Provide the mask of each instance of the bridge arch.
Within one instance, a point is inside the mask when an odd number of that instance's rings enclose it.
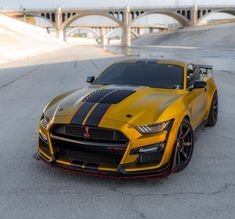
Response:
[[[177,21],[184,27],[190,26],[191,22],[192,24],[191,20],[190,20],[182,15],[178,13],[174,12],[167,12],[155,10],[151,10],[153,11],[149,11],[142,13],[140,13],[142,14],[138,16],[133,19],[132,22],[133,22],[140,18],[144,17],[148,15],[159,14],[166,15],[173,18]]]
[[[83,17],[90,16],[100,16],[108,18],[112,20],[116,23],[121,27],[123,26],[123,22],[119,20],[117,19],[119,18],[115,18],[115,17],[103,12],[98,12],[99,11],[95,12],[87,12],[81,13],[77,15],[75,15],[71,17],[62,24],[62,29],[65,30],[70,24],[76,20],[77,20]]]
[[[199,10],[198,13],[198,18],[197,22],[198,24],[203,20],[210,15],[214,13],[223,13],[235,16],[235,8],[234,10],[230,9],[222,9],[220,10],[206,10],[208,11],[203,10]]]
[[[106,34],[106,37],[109,37],[110,35],[111,34],[115,32],[115,31],[122,30],[120,26],[119,28],[116,28],[110,31]],[[139,36],[135,31],[131,30],[130,29],[131,34],[136,38],[140,37]]]
[[[92,33],[98,38],[100,38],[100,35],[94,30],[90,28],[84,27],[78,27],[74,28],[70,30],[67,32],[66,31],[66,36],[70,36],[69,35],[77,30],[84,30],[88,31]]]
[[[119,31],[121,32],[121,36],[120,38],[121,42],[119,43],[122,43],[122,36],[123,38],[122,34],[122,30],[123,31],[121,27],[117,27],[119,28],[115,28],[109,31],[105,36],[107,40],[108,44],[110,44],[110,41],[113,39],[116,39],[114,38],[112,38],[110,35],[114,33]],[[139,37],[138,33],[134,32],[136,31],[130,30],[131,35],[134,36],[134,39]]]

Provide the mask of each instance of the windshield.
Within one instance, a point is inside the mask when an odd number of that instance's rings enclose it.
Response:
[[[147,63],[121,63],[119,64],[114,64],[109,67],[95,80],[94,84],[103,84],[107,85],[112,84],[122,85],[143,86],[147,86],[155,88],[172,89],[183,89],[183,78],[184,72],[182,67],[174,65],[163,64]]]

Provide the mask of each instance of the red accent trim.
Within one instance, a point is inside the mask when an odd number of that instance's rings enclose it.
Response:
[[[72,168],[67,167],[55,166],[51,166],[51,168],[57,168],[63,170],[64,170],[81,174],[81,175],[94,176],[102,178],[115,179],[144,179],[157,178],[155,177],[161,178],[165,178],[170,175],[172,175],[169,171],[165,171],[161,173],[148,175],[137,175],[131,176],[133,175],[125,176],[112,176],[106,175],[102,173],[95,171],[96,170],[87,172],[84,170],[76,170]]]
[[[34,159],[40,161],[38,160],[42,160],[36,155],[38,154],[34,154],[33,157]]]
[[[126,150],[126,147],[107,147],[108,150],[112,150],[121,151]]]

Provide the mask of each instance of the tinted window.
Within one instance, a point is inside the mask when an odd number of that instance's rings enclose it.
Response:
[[[124,63],[122,64],[113,64],[107,69],[96,79],[95,84],[112,84],[125,85],[144,86],[148,86],[156,88],[175,89],[183,89],[183,68],[178,66],[173,65],[161,64],[147,63],[149,64],[141,63]]]

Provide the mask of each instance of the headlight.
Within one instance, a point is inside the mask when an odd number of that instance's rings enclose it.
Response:
[[[162,132],[163,130],[168,129],[171,125],[173,120],[169,120],[161,123],[156,124],[152,124],[144,126],[137,126],[136,129],[142,134],[149,134]]]

